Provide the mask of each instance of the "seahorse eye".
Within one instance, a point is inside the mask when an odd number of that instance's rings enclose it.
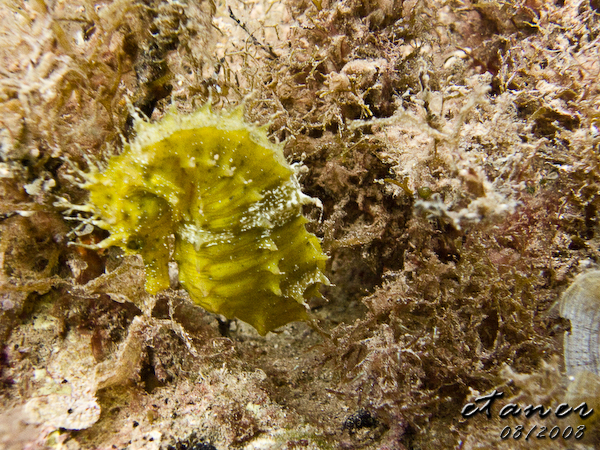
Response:
[[[169,213],[170,215],[170,206],[166,200],[158,196],[151,193],[146,192],[141,194],[138,200],[140,209],[143,213],[140,217],[140,225],[145,226],[152,227],[160,225],[160,221],[164,220]]]
[[[129,233],[140,234],[155,233],[158,228],[171,227],[171,209],[168,202],[163,198],[155,194],[144,190],[134,189],[133,193],[127,195],[110,207],[116,216],[119,223],[119,228],[125,230]]]

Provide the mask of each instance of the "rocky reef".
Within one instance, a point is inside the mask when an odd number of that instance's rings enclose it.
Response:
[[[595,0],[516,1],[436,0],[310,0],[217,2],[210,0],[21,0],[0,2],[0,406],[0,447],[76,449],[304,449],[549,448],[594,448],[598,441],[595,418],[560,406],[597,405],[592,376],[575,379],[570,367],[586,365],[584,356],[570,352],[570,336],[581,336],[581,323],[594,323],[564,311],[577,276],[597,269],[599,254],[600,4]],[[175,262],[168,267],[168,289],[147,292],[144,259],[119,248],[100,245],[110,234],[82,211],[69,211],[59,205],[84,205],[90,198],[75,174],[103,166],[136,139],[138,115],[155,124],[170,114],[192,114],[208,103],[217,112],[243,107],[244,122],[265,130],[265,141],[281,147],[304,193],[318,201],[302,205],[307,236],[316,235],[329,259],[323,273],[332,283],[306,301],[311,313],[264,336],[247,324],[198,308],[179,281]],[[163,248],[174,251],[176,233],[166,232]],[[540,404],[553,414],[524,414]],[[485,397],[502,392],[486,410]]]

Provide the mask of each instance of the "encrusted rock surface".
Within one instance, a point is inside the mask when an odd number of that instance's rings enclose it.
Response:
[[[463,405],[494,389],[505,393],[501,403],[557,405],[565,399],[568,382],[562,361],[562,342],[570,324],[559,317],[557,299],[578,274],[596,266],[599,258],[600,10],[597,0],[515,1],[372,0],[304,0],[240,2],[133,0],[22,0],[0,2],[0,406],[0,444],[1,448],[258,449],[547,448],[548,440],[501,440],[503,427],[566,425],[555,419],[498,419],[496,404],[491,421],[482,414],[466,419],[460,414]],[[323,204],[304,210],[330,259],[325,273],[335,286],[322,288],[326,300],[312,300],[313,327],[298,321],[262,338],[249,326],[204,312],[179,288],[174,266],[171,288],[153,296],[144,291],[144,263],[113,248],[97,251],[67,244],[101,242],[106,232],[83,226],[55,205],[59,197],[81,205],[88,195],[75,182],[73,170],[104,162],[133,135],[131,106],[156,121],[171,107],[191,113],[210,100],[216,109],[245,105],[246,120],[268,125],[271,139],[283,141],[289,162],[304,164],[299,176],[303,191]],[[560,438],[554,448],[593,445]]]

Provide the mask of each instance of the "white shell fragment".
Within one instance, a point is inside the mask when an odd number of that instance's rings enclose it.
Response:
[[[564,356],[567,375],[572,376],[582,371],[588,371],[600,376],[600,270],[594,270],[578,276],[570,287],[564,292],[560,306],[560,315],[564,318],[569,319],[571,323],[571,332],[565,333],[564,342]]]

